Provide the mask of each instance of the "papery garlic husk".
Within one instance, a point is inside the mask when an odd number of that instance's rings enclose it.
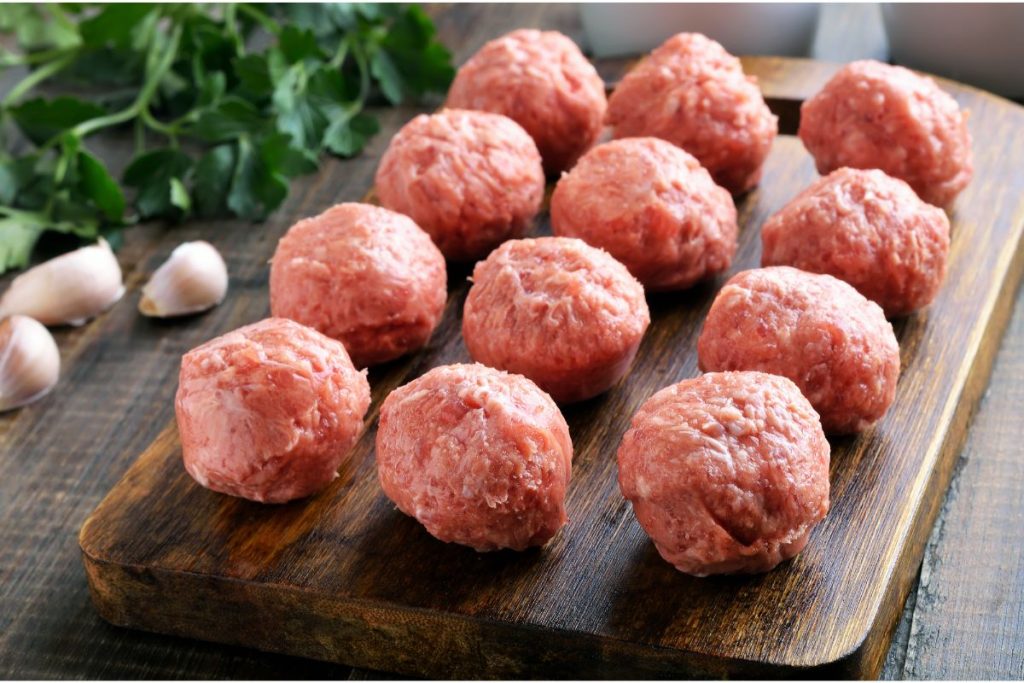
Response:
[[[228,285],[228,277],[226,265],[219,252],[210,244],[204,241],[182,243],[173,251],[168,259],[155,272],[143,289],[139,305],[140,312],[150,317],[170,317],[197,313],[216,306],[224,300]]]
[[[0,300],[0,318],[16,314],[26,315],[45,325],[80,325],[109,308],[123,296],[125,290],[120,267],[108,243],[102,239],[95,245],[84,247],[60,256],[33,267],[15,278]]]
[[[22,315],[14,315],[0,321],[0,412],[20,407],[36,400],[48,393],[57,382],[60,368],[60,355],[55,341],[45,326],[33,319]]]

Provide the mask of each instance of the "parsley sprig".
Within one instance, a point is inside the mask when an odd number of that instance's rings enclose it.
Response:
[[[291,178],[314,171],[323,152],[347,158],[359,153],[379,124],[364,108],[378,97],[392,104],[444,91],[454,75],[449,53],[436,39],[432,20],[417,6],[361,4],[285,5],[228,4],[224,5],[52,4],[0,6],[0,31],[14,36],[18,51],[0,50],[0,68],[27,67],[29,72],[0,99],[0,271],[26,266],[39,237],[49,230],[91,239],[143,220],[232,215],[253,220],[263,219],[286,198]],[[88,137],[109,129],[131,130],[135,152],[118,181],[106,163],[87,148]],[[42,88],[68,94],[41,96],[35,93]]]

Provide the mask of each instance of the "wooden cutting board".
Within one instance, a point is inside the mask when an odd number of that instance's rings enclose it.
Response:
[[[469,268],[452,268],[448,309],[427,350],[370,372],[374,398],[366,432],[331,488],[309,500],[269,507],[209,492],[195,484],[182,468],[177,430],[171,423],[82,526],[80,545],[95,605],[104,618],[119,625],[396,672],[436,677],[834,676],[876,676],[955,464],[962,438],[987,379],[1024,265],[1024,108],[974,89],[942,82],[970,114],[976,165],[975,179],[952,208],[953,238],[948,281],[928,310],[894,323],[904,366],[894,406],[877,427],[857,438],[832,439],[832,509],[801,555],[764,576],[697,579],[683,575],[661,560],[616,488],[615,451],[634,411],[660,387],[697,374],[695,342],[712,297],[725,278],[687,292],[650,296],[652,322],[630,376],[605,396],[564,409],[576,451],[567,505],[570,522],[544,550],[483,554],[437,541],[388,503],[376,480],[373,447],[378,406],[386,393],[437,365],[469,360],[458,331]],[[760,187],[740,200],[740,249],[730,274],[759,264],[761,223],[816,177],[811,159],[794,136],[800,101],[817,90],[837,67],[808,61],[760,58],[745,60],[780,117],[781,130]],[[600,70],[613,80],[623,65],[607,63]]]

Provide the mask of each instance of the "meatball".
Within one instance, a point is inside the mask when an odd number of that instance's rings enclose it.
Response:
[[[700,577],[712,574],[765,572],[804,549],[813,527],[826,516],[829,506],[829,447],[816,412],[792,381],[780,376],[756,372],[709,373],[659,390],[638,409],[618,451],[619,485],[646,533],[651,537],[662,557],[682,572]]]
[[[853,287],[829,275],[810,274],[784,265],[741,272],[730,279],[717,295],[706,318],[698,343],[698,361],[702,371],[755,370],[784,376],[793,380],[817,411],[826,433],[852,433],[864,430],[881,417],[893,401],[900,367],[899,350],[895,335],[881,308],[861,295]]]
[[[607,121],[613,128],[613,137],[655,136],[678,145],[696,157],[718,184],[735,193],[750,189],[759,182],[764,161],[777,134],[777,119],[768,108],[754,78],[744,74],[740,61],[715,41],[696,33],[680,33],[670,38],[644,59],[623,78],[609,99]]]
[[[185,468],[198,483],[212,490],[260,502],[280,503],[310,495],[329,485],[360,434],[371,396],[365,375],[354,368],[342,344],[292,320],[269,318],[220,336],[183,355],[175,407]]]
[[[683,289],[729,269],[737,244],[737,212],[730,193],[715,184],[708,173],[692,155],[665,141],[651,137],[621,139],[597,146],[585,155],[573,169],[559,181],[551,199],[551,221],[555,235],[580,238],[592,245],[605,249],[626,266],[648,291]]]
[[[545,189],[545,179],[540,155],[534,142],[518,124],[505,116],[484,112],[449,109],[433,115],[421,115],[414,118],[395,135],[380,162],[376,175],[376,191],[383,206],[409,216],[428,233],[447,258],[461,262],[480,258],[506,239],[523,235],[540,209]]]
[[[319,215],[296,223],[281,240],[273,257],[269,280],[272,315],[294,319],[342,342],[356,366],[363,367],[391,360],[424,346],[440,319],[447,299],[445,259],[427,234],[406,216],[378,207],[353,202],[336,205]]]
[[[560,32],[520,29],[487,43],[460,68],[448,92],[447,107],[489,111],[510,117],[522,126],[533,138],[540,152],[547,173],[556,174],[571,167],[583,152],[593,144],[601,132],[607,103],[603,81],[573,41]]]
[[[842,168],[815,182],[765,223],[762,229],[762,265],[789,265],[807,271],[832,275],[852,285],[862,294],[880,305],[888,316],[904,315],[928,305],[938,292],[945,275],[950,242],[950,223],[944,211],[922,201],[907,184],[880,171]]]
[[[435,538],[485,551],[507,548],[517,550],[545,544],[567,521],[564,502],[571,471],[572,446],[566,422],[551,398],[526,378],[474,364],[441,366],[392,392],[381,406],[376,452],[379,480],[386,495],[405,513],[417,519]]]
[[[939,88],[933,80],[901,67],[866,60],[851,63],[839,70],[818,94],[803,102],[798,135],[815,160],[819,173],[826,174],[840,167],[875,168],[907,182],[923,200],[938,206],[947,206],[969,182],[973,173],[970,133],[967,126],[967,118],[953,98]]]
[[[626,374],[650,320],[642,286],[623,265],[606,253],[574,238],[547,237],[507,242],[474,268],[473,283],[465,302],[462,331],[469,354],[477,362],[527,376],[560,403],[586,400],[607,390]]]

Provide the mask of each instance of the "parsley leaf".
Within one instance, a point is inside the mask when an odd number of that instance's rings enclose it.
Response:
[[[253,220],[262,220],[283,201],[287,194],[288,186],[287,179],[276,169],[267,164],[267,158],[263,150],[256,147],[246,135],[239,139],[237,158],[227,199],[228,207],[238,216]]]
[[[37,98],[12,107],[8,111],[23,133],[36,145],[41,145],[56,137],[64,131],[90,119],[100,117],[107,113],[105,109],[93,103],[71,97],[64,96],[51,100]]]
[[[125,208],[125,197],[120,187],[100,160],[85,151],[78,151],[78,172],[81,189],[83,193],[104,215],[107,219],[113,222],[118,222],[122,219]]]
[[[141,154],[134,159],[124,171],[123,182],[137,190],[135,202],[141,217],[147,218],[160,216],[175,219],[180,218],[180,208],[172,200],[172,180],[177,179],[180,183],[192,166],[192,159],[179,149],[163,148]]]
[[[22,268],[28,265],[31,253],[43,230],[42,226],[25,222],[13,217],[0,219],[0,268],[4,269],[17,268]]]
[[[208,218],[227,212],[227,194],[230,188],[236,157],[234,144],[223,144],[209,150],[199,161],[196,166],[193,181],[192,192],[199,215]]]

